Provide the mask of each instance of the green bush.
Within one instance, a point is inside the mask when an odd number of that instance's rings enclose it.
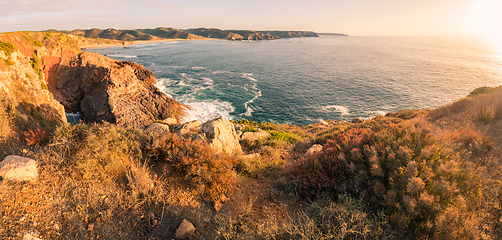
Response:
[[[248,125],[244,128],[243,132],[258,132],[258,131],[255,127]]]
[[[303,138],[299,134],[291,132],[279,131],[267,130],[269,131],[266,131],[270,133],[270,137],[267,138],[267,141],[272,142],[284,142],[288,144],[294,144]]]
[[[32,67],[37,74],[40,80],[44,76],[42,75],[43,71],[41,67],[41,59],[35,54],[34,53],[30,59],[30,63]]]
[[[4,52],[6,56],[11,56],[9,55],[18,49],[12,44],[13,43],[8,42],[0,41],[0,51],[2,51]]]
[[[4,61],[5,65],[10,66],[14,65],[14,62],[8,59],[5,59]]]

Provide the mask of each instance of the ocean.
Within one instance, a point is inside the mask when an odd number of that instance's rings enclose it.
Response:
[[[217,40],[160,42],[119,47],[86,49],[117,59],[137,62],[152,70],[157,78],[157,88],[191,108],[185,121],[197,119],[204,121],[219,116],[235,120],[246,119],[254,121],[306,125],[325,120],[350,120],[355,117],[368,118],[403,109],[427,109],[442,106],[465,96],[477,87],[502,85],[502,43],[501,38],[457,37],[345,37],[322,36],[318,38],[301,38],[266,41],[229,41]]]

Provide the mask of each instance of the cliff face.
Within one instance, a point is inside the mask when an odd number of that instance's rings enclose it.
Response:
[[[67,111],[80,112],[84,120],[88,122],[96,122],[105,121],[128,127],[144,127],[156,121],[177,116],[182,109],[182,105],[161,92],[154,86],[156,79],[151,71],[136,63],[114,60],[96,53],[83,52],[63,63],[58,70],[55,79],[57,92],[54,97],[64,105]]]
[[[54,100],[40,74],[36,72],[29,59],[19,50],[14,47],[12,52],[4,49],[0,48],[0,108],[0,112],[15,118],[14,121],[22,128],[39,123],[43,127],[66,122],[66,118],[64,108],[58,101]],[[5,131],[11,128],[6,120],[2,118],[2,131],[1,136],[8,137]],[[0,43],[6,45],[5,41]]]
[[[16,32],[14,33],[0,34],[0,41],[5,45],[14,49],[12,53],[8,50],[0,51],[0,77],[0,92],[7,93],[2,98],[8,98],[10,102],[18,102],[29,106],[26,110],[20,109],[21,115],[34,109],[43,116],[55,122],[66,122],[65,112],[72,112],[81,111],[84,120],[88,122],[96,122],[105,121],[119,124],[123,126],[144,127],[155,121],[171,117],[176,117],[181,109],[181,104],[161,92],[153,85],[156,81],[155,77],[151,71],[136,63],[117,61],[95,53],[82,52],[79,46],[117,45],[122,43],[116,41],[100,39],[91,39],[62,33],[38,32]]]

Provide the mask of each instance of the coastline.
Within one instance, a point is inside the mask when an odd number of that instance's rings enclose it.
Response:
[[[223,41],[227,41],[229,40],[221,39],[206,38],[196,39],[190,39],[174,38],[176,39],[171,39],[151,40],[127,41],[121,41],[113,40],[118,42],[110,44],[93,44],[89,45],[79,46],[82,50],[88,49],[99,48],[118,47],[122,46],[125,47],[133,45],[144,44],[155,43],[160,42],[164,42],[185,41],[206,41],[210,40]]]

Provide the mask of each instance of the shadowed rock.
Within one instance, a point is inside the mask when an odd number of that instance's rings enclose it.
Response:
[[[151,71],[136,63],[115,60],[96,53],[84,52],[60,65],[56,77],[56,87],[58,91],[55,95],[56,99],[64,105],[67,112],[81,112],[83,120],[87,122],[98,122],[105,121],[127,127],[134,127],[143,128],[156,121],[179,116],[182,105],[158,90],[155,86],[156,79]]]

